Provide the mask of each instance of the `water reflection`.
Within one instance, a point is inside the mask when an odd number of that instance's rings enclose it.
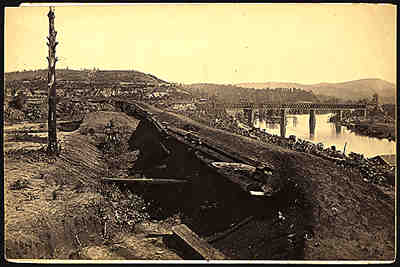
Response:
[[[316,123],[316,119],[315,110],[310,110],[309,119],[309,138],[310,140],[314,140],[315,135]]]
[[[297,124],[297,118],[295,115],[292,119],[293,124],[293,128],[296,128]]]
[[[335,114],[323,114],[315,116],[315,123],[313,131],[310,128],[310,122],[309,115],[302,115],[288,116],[285,131],[285,136],[295,135],[299,138],[310,140],[315,143],[321,142],[328,146],[334,145],[338,149],[343,151],[345,147],[346,153],[354,152],[361,153],[368,157],[380,154],[396,154],[396,143],[388,140],[356,135],[345,127],[337,124],[328,122],[329,117]],[[264,129],[269,133],[273,134],[280,135],[280,130],[279,123],[265,123],[265,121],[257,121],[257,127]]]
[[[341,131],[342,129],[341,130],[342,126],[338,123],[335,123],[335,128],[336,132],[335,130],[336,136],[340,136],[341,135]]]

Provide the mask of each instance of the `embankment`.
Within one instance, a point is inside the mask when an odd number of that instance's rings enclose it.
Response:
[[[191,177],[196,184],[191,192],[211,191],[214,187],[215,196],[228,199],[226,192],[232,193],[236,199],[241,200],[231,188],[224,186],[218,187],[214,182],[221,178],[195,175],[196,168],[192,168],[186,166],[196,166],[195,158],[196,148],[189,149],[187,143],[194,139],[189,137],[194,134],[204,147],[205,143],[230,155],[238,155],[237,159],[242,159],[249,164],[256,165],[264,163],[272,166],[280,175],[286,186],[277,199],[263,202],[253,206],[254,202],[240,201],[233,202],[237,210],[248,210],[252,206],[252,213],[265,218],[255,221],[254,225],[237,236],[229,242],[215,243],[222,251],[232,256],[236,253],[238,258],[262,258],[266,256],[265,247],[274,248],[274,242],[270,242],[276,228],[273,222],[282,217],[287,218],[286,232],[291,227],[295,228],[296,236],[301,238],[301,252],[296,248],[292,258],[316,259],[394,259],[394,200],[393,187],[383,187],[363,182],[362,177],[358,171],[337,167],[335,163],[304,153],[292,151],[275,145],[262,143],[253,139],[202,125],[186,117],[161,110],[142,103],[119,103],[120,108],[128,114],[138,116],[142,121],[148,120],[150,126],[146,132],[153,131],[155,136],[140,143],[162,142],[171,152],[172,157],[167,161],[167,171],[170,167],[170,175]],[[175,128],[191,129],[190,134],[185,134],[187,141],[179,141],[169,146],[170,131]],[[233,248],[228,245],[240,242],[251,247],[254,239],[245,241],[246,237],[255,236],[266,245],[255,250],[241,248]],[[289,254],[278,255],[281,251],[277,250],[268,255],[273,258],[287,257]],[[155,120],[158,125],[164,125],[163,130],[151,122]],[[201,233],[206,234],[204,229],[195,229]],[[150,114],[143,113],[141,108],[152,113]],[[185,200],[190,199],[192,195],[187,195]],[[262,255],[255,256],[256,251]],[[206,183],[212,183],[207,188]],[[209,193],[202,196],[213,195]]]

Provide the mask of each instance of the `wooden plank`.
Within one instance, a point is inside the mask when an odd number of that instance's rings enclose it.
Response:
[[[180,224],[172,228],[173,233],[185,242],[205,259],[208,260],[223,260],[227,259],[227,257],[204,240],[200,238],[197,234],[192,231],[184,224]]]
[[[150,233],[146,234],[145,238],[146,237],[147,238],[162,237],[168,237],[173,235],[173,232],[165,232],[161,233]]]
[[[255,196],[269,196],[267,192],[259,191],[253,191],[251,190],[249,191],[250,195]]]
[[[133,183],[152,184],[180,184],[189,182],[187,180],[179,179],[172,179],[152,178],[102,178],[102,181],[107,182],[115,182],[131,184]]]
[[[263,183],[251,178],[254,174],[256,170],[256,167],[249,165],[241,163],[217,162],[212,162],[209,166],[222,176],[239,185],[245,192],[255,196],[260,195],[268,195],[267,193],[263,193],[262,187]]]
[[[214,242],[227,236],[240,228],[255,218],[253,216],[249,216],[238,223],[236,224],[232,227],[222,232],[220,232],[206,238],[206,241],[210,243]]]

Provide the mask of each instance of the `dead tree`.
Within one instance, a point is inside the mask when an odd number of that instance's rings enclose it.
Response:
[[[54,28],[54,20],[55,16],[53,7],[51,6],[48,14],[49,22],[49,33],[47,45],[49,47],[47,61],[48,59],[48,123],[48,147],[47,149],[49,153],[56,153],[58,150],[57,140],[56,125],[56,84],[55,67],[57,60],[56,55],[56,47],[58,43],[56,40],[57,33]]]

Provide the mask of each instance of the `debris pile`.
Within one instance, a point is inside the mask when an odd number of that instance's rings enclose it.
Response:
[[[111,184],[101,188],[101,193],[104,198],[105,202],[111,203],[111,205],[98,205],[98,209],[97,212],[99,217],[103,219],[104,223],[112,227],[113,225],[124,226],[129,228],[134,227],[137,223],[141,222],[150,218],[148,211],[149,203],[146,203],[143,198],[138,195],[133,193],[129,190],[121,190],[116,184]],[[104,234],[106,235],[107,230],[105,226]]]

